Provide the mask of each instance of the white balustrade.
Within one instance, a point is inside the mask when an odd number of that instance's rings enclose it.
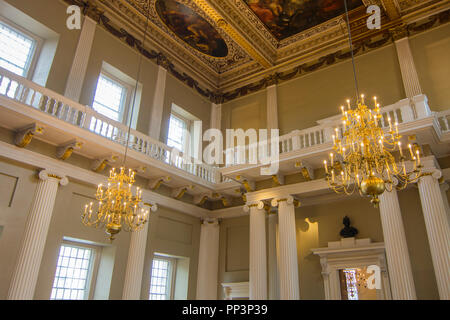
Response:
[[[23,104],[27,106],[41,111],[65,122],[87,130],[122,145],[126,145],[128,134],[128,127],[124,124],[113,120],[100,114],[88,106],[84,106],[50,90],[40,86],[31,81],[2,68],[0,68],[0,97],[2,96]],[[133,150],[192,174],[212,183],[222,181],[216,181],[218,168],[204,164],[195,164],[193,158],[183,158],[179,152],[159,141],[153,139],[133,129],[130,129],[129,148]]]

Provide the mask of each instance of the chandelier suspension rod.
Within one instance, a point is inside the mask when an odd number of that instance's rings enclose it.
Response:
[[[345,9],[347,26],[349,38],[348,37],[351,54],[353,70],[355,84],[356,94],[357,104],[360,96],[359,91],[358,82],[357,77],[355,63],[353,48],[352,38],[351,31],[349,16],[348,11],[347,0],[343,0]]]
[[[133,95],[133,101],[130,115],[127,135],[127,139],[125,147],[125,153],[123,161],[123,166],[125,166],[125,164],[127,157],[129,143],[130,139],[131,127],[133,117],[135,106],[138,87],[140,74],[141,74],[141,69],[143,57],[142,58],[143,54],[139,52],[138,68],[136,78],[136,82]],[[144,49],[147,34],[149,22],[150,8],[150,4],[148,0],[147,4],[146,25],[144,31],[142,46],[143,51]]]

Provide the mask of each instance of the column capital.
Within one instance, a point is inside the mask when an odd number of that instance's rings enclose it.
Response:
[[[201,224],[205,226],[219,226],[220,224],[220,220],[217,218],[205,218],[201,220]]]
[[[395,42],[398,42],[408,40],[408,33],[407,26],[406,24],[402,24],[393,28],[389,29],[389,31],[393,38]]]
[[[262,210],[264,207],[264,202],[257,200],[259,201],[250,201],[245,204],[243,208],[244,212],[246,212],[246,213],[250,211],[250,208],[255,207],[256,207],[260,210]]]
[[[434,168],[432,169],[426,170],[422,175],[421,179],[424,177],[430,176],[435,179],[438,180],[442,177],[442,171],[438,169]]]
[[[277,207],[278,206],[280,202],[285,202],[289,205],[294,205],[296,208],[300,206],[300,201],[291,195],[282,195],[284,196],[279,196],[272,199],[271,204],[273,207]]]
[[[54,179],[58,181],[60,185],[65,186],[69,183],[67,176],[63,175],[60,174],[47,169],[43,169],[45,170],[41,170],[38,175],[39,179],[45,181],[49,180]]]
[[[150,211],[155,212],[158,210],[158,206],[155,202],[151,201],[145,201],[145,199],[142,203],[142,205],[147,206],[150,208]]]

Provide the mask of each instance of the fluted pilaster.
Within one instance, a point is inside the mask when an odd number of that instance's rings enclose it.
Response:
[[[393,299],[400,300],[416,300],[415,288],[412,271],[406,239],[397,192],[394,188],[391,192],[385,191],[380,197],[380,215],[382,226],[390,281]]]
[[[277,223],[278,219],[276,214],[269,214],[268,219],[268,277],[269,281],[268,284],[268,296],[269,300],[279,300],[280,298],[278,267],[278,254],[277,250],[278,244]]]
[[[250,237],[249,282],[249,292],[251,300],[267,300],[267,272],[266,239],[265,212],[264,207],[264,203],[259,201],[255,203],[249,204],[244,207],[245,211],[250,212]]]
[[[420,84],[416,69],[411,51],[409,43],[409,38],[406,37],[399,40],[395,41],[396,48],[402,76],[405,92],[407,97],[410,98],[422,94],[422,90]]]
[[[274,129],[278,129],[278,109],[277,90],[277,86],[278,85],[274,84],[272,85],[267,87],[266,92],[267,90],[267,129],[269,130]]]
[[[278,206],[279,236],[279,265],[280,287],[280,298],[283,300],[296,300],[300,299],[299,288],[298,263],[296,239],[295,210],[293,196],[288,196],[277,198],[272,200],[272,206]]]
[[[418,183],[419,191],[430,248],[439,294],[441,299],[450,300],[450,229],[444,201],[439,185],[438,180],[441,176],[441,172],[437,170],[431,174],[421,177]]]
[[[24,235],[20,247],[7,298],[9,300],[33,300],[37,280],[48,232],[59,184],[63,185],[67,185],[68,179],[49,172],[50,171],[44,170],[39,172],[39,178],[25,227]]]
[[[86,73],[95,33],[97,22],[88,16],[85,17],[75,54],[70,72],[68,77],[64,95],[68,98],[75,101],[79,101]]]
[[[130,245],[129,250],[126,270],[124,284],[122,299],[125,300],[139,300],[141,296],[142,281],[144,268],[148,234],[148,223],[143,226],[143,229],[131,233]],[[151,211],[157,211],[157,207],[154,203],[151,207]]]
[[[162,66],[158,66],[158,69],[156,85],[151,112],[151,116],[149,120],[150,125],[149,130],[149,136],[154,139],[159,140],[160,136],[162,119],[163,114],[165,91],[166,86],[167,70]]]
[[[199,258],[197,278],[197,287],[196,300],[216,300],[217,298],[218,271],[219,257],[219,235],[220,227],[218,222],[216,219],[211,221],[203,221],[201,228],[200,241]]]

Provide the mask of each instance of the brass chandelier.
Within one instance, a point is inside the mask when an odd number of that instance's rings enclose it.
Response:
[[[348,11],[346,0],[344,0],[348,31],[357,99],[356,105],[353,109],[349,100],[347,100],[347,108],[341,105],[342,117],[342,130],[336,128],[333,137],[333,148],[334,152],[330,153],[330,163],[324,159],[324,163],[326,180],[330,188],[337,193],[343,193],[350,195],[358,190],[361,196],[369,196],[373,205],[377,207],[380,201],[378,197],[386,190],[390,192],[395,188],[404,189],[410,183],[416,182],[422,175],[422,167],[420,157],[420,147],[416,144],[408,144],[410,160],[413,164],[413,169],[408,172],[406,164],[407,157],[405,157],[398,128],[398,123],[393,124],[388,116],[389,129],[386,133],[382,127],[380,106],[374,96],[374,106],[371,110],[365,103],[364,95],[359,95]]]
[[[348,100],[348,108],[341,107],[342,113],[342,132],[337,128],[333,136],[334,152],[330,153],[330,165],[324,160],[326,179],[330,187],[337,193],[353,194],[357,189],[361,195],[370,196],[373,204],[377,206],[379,202],[378,196],[386,190],[391,192],[395,184],[397,189],[404,189],[409,183],[416,182],[421,176],[421,163],[419,145],[408,144],[409,151],[408,155],[413,164],[413,170],[408,172],[406,164],[407,158],[404,153],[398,128],[398,123],[393,124],[389,117],[389,131],[385,133],[381,125],[380,107],[375,98],[375,105],[372,110],[364,103],[364,96],[361,97],[356,108],[352,109]],[[398,150],[398,156],[394,155]]]
[[[85,226],[106,227],[106,233],[110,235],[110,241],[115,240],[114,236],[123,229],[126,231],[139,231],[148,220],[149,216],[149,209],[144,209],[142,201],[142,190],[136,187],[136,196],[132,192],[132,186],[135,181],[135,170],[129,169],[127,173],[122,166],[117,173],[114,167],[110,172],[107,188],[99,183],[95,197],[98,202],[97,209],[93,209],[93,201],[89,205],[85,205],[85,209],[82,215],[82,221]]]
[[[138,68],[133,96],[133,102],[129,119],[130,123],[128,127],[127,140],[125,146],[125,152],[122,166],[117,172],[115,168],[110,170],[107,187],[99,183],[95,196],[97,203],[96,205],[92,202],[86,206],[81,216],[83,225],[99,228],[103,226],[111,242],[115,239],[115,235],[122,230],[134,232],[143,228],[144,224],[148,222],[150,210],[143,207],[152,205],[142,202],[142,191],[137,187],[134,196],[132,191],[135,180],[135,171],[131,169],[126,170],[125,166],[130,139],[131,125],[136,99],[142,62],[142,53],[139,57]],[[149,21],[149,12],[147,12],[147,20],[143,38],[142,47],[145,43]]]

